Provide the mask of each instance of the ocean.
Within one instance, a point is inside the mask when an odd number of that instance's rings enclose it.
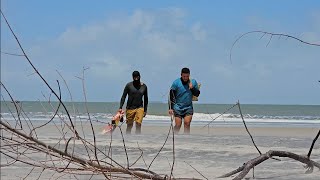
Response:
[[[273,126],[312,127],[320,127],[320,105],[274,105],[252,104],[244,104],[240,107],[246,123],[252,126],[268,126],[275,127]],[[202,104],[194,103],[194,114],[192,122],[192,126],[207,126],[210,122],[210,126],[242,126],[242,120],[240,115],[238,106],[234,106],[234,104]],[[74,120],[84,121],[88,120],[88,111],[92,121],[95,122],[105,123],[110,122],[113,114],[119,109],[119,102],[73,102],[64,102],[70,114]],[[58,102],[25,101],[22,101],[17,104],[22,107],[22,111],[19,113],[22,118],[38,121],[46,121],[50,119],[58,106]],[[147,116],[143,120],[143,125],[152,125],[167,126],[170,122],[170,116],[168,116],[168,106],[166,103],[155,102],[149,103]],[[8,101],[1,101],[1,118],[4,120],[15,120],[17,113],[14,104]],[[66,114],[61,105],[58,115],[65,116]]]

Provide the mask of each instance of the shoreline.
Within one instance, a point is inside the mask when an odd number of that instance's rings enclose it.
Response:
[[[310,138],[314,138],[317,134],[320,128],[316,126],[308,126],[296,127],[288,125],[289,126],[271,126],[273,127],[265,126],[258,126],[258,127],[247,124],[247,128],[254,138],[255,136],[276,137],[291,137]],[[220,126],[210,125],[210,127],[196,126],[191,124],[191,135],[219,136],[249,136],[243,124],[241,124],[238,126]],[[164,135],[168,133],[171,124],[164,124],[160,125],[154,124],[142,123],[142,134],[153,135]],[[39,133],[56,133],[56,126],[61,128],[61,122],[54,124],[50,123],[43,128],[38,129]],[[92,134],[90,122],[77,122],[73,124],[78,130],[84,130],[85,133]],[[106,124],[98,123],[93,123],[94,131],[100,135],[102,131]],[[45,123],[45,121],[32,121],[34,127],[39,126]],[[184,128],[182,124],[179,135],[183,135],[183,130]],[[126,128],[125,122],[121,127],[124,132]],[[135,124],[132,130],[132,135],[134,135],[135,129]],[[119,132],[118,127],[115,131],[116,135]]]
[[[312,127],[248,127],[249,131],[252,135],[253,137],[256,136],[262,136],[287,137],[297,137],[314,138],[318,132],[320,128]],[[240,127],[221,127],[217,126],[215,127],[210,126],[210,128],[204,128],[196,126],[191,126],[191,134],[194,135],[217,135],[221,136],[225,135],[230,136],[244,136],[248,135],[247,131],[246,131],[244,126]],[[157,127],[145,125],[146,126],[142,126],[142,132],[146,134],[154,134],[164,132],[168,132],[169,128],[169,126],[163,126],[161,127],[157,126]],[[181,135],[183,132],[183,127],[181,127],[180,132]]]

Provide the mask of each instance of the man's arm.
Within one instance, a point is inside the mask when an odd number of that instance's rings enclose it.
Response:
[[[175,104],[176,100],[175,96],[176,92],[175,90],[171,89],[170,90],[169,95],[170,93],[169,97],[170,95],[170,100],[169,104],[170,102],[169,106],[169,110],[172,109],[173,109],[173,105]]]
[[[192,95],[193,95],[197,97],[200,95],[200,90],[196,89],[198,88],[192,87],[194,88],[190,89],[192,93]]]
[[[122,109],[124,103],[127,95],[128,93],[128,83],[125,87],[121,98],[120,105],[119,109]]]
[[[146,114],[147,113],[148,101],[148,94],[147,87],[146,85],[146,89],[144,93],[144,113]]]
[[[198,87],[198,83],[194,80],[195,81],[194,86],[193,85],[191,89],[190,89],[192,93],[192,95],[198,97],[200,95],[200,91]]]

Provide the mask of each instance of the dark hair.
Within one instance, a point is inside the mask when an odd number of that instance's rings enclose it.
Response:
[[[135,71],[132,73],[132,77],[136,77],[141,75],[140,74],[139,71]]]
[[[184,73],[190,74],[190,72],[189,68],[185,68],[187,67],[183,68],[182,67],[181,74]]]

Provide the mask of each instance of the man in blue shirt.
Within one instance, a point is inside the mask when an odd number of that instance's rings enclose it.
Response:
[[[174,115],[175,119],[175,126],[174,128],[175,132],[179,132],[182,123],[182,119],[184,119],[184,133],[189,135],[190,131],[190,126],[193,114],[193,110],[192,97],[194,96],[198,97],[200,94],[197,81],[193,79],[190,80],[190,70],[187,68],[183,68],[181,71],[181,77],[175,80],[172,85],[170,91],[170,92],[169,114]]]

